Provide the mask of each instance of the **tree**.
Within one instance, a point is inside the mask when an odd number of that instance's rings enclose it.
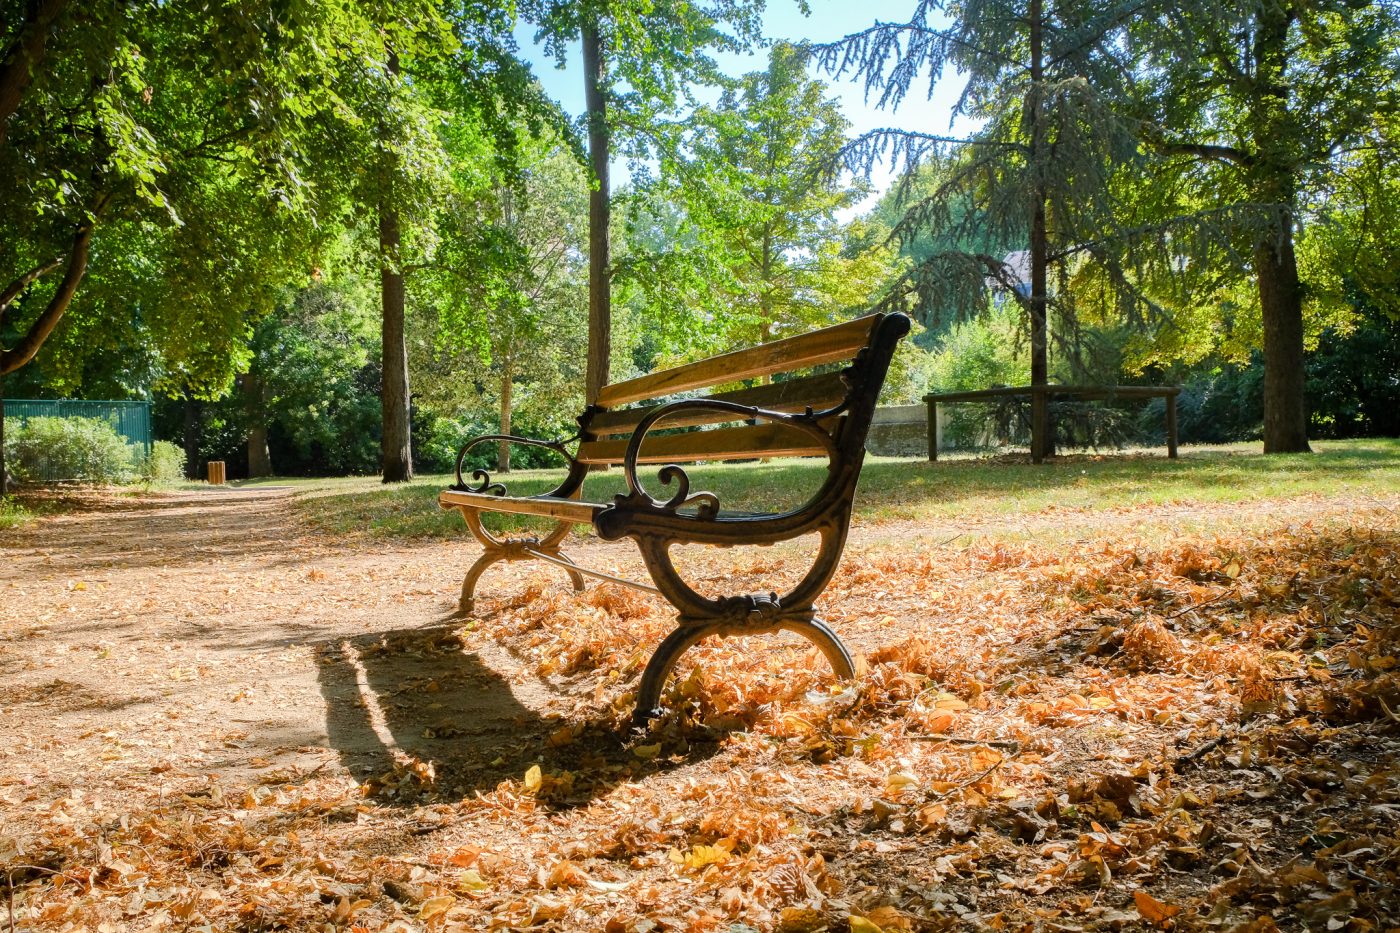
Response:
[[[852,164],[865,170],[883,156],[904,164],[907,206],[891,237],[905,248],[923,238],[939,245],[910,265],[885,302],[907,306],[933,325],[944,315],[982,314],[993,295],[1017,303],[1029,321],[1031,385],[1047,385],[1051,336],[1072,353],[1076,327],[1075,293],[1070,280],[1095,265],[1099,280],[1118,295],[1120,309],[1133,316],[1154,306],[1121,260],[1123,246],[1138,239],[1122,222],[1113,179],[1135,163],[1136,145],[1131,122],[1121,111],[1123,75],[1132,70],[1126,55],[1127,26],[1141,5],[1117,0],[1047,6],[1043,0],[971,0],[954,6],[939,0],[919,0],[908,23],[882,23],[815,51],[820,66],[838,75],[852,70],[884,106],[898,107],[921,75],[929,74],[930,86],[951,69],[966,82],[954,114],[981,120],[981,128],[965,139],[926,130],[883,130],[863,137],[847,151]],[[1032,457],[1037,463],[1053,449],[1045,394],[1032,394]],[[935,186],[917,196],[921,162],[934,163]],[[1012,243],[1023,248],[1005,256],[1001,251]],[[955,17],[945,25],[945,8]]]
[[[1164,6],[1133,24],[1133,43],[1141,57],[1135,89],[1150,144],[1171,166],[1153,181],[1174,196],[1183,242],[1199,238],[1185,230],[1203,227],[1226,248],[1189,253],[1201,274],[1252,282],[1261,322],[1265,364],[1264,441],[1266,452],[1308,451],[1304,358],[1305,308],[1318,285],[1300,269],[1298,237],[1311,222],[1326,224],[1350,186],[1345,179],[1367,163],[1388,162],[1390,178],[1395,178],[1395,137],[1386,133],[1400,107],[1400,9],[1385,0],[1265,0],[1244,4],[1194,1]],[[1357,233],[1364,239],[1394,239],[1382,215],[1372,215]]]
[[[834,99],[827,98],[825,85],[808,77],[805,57],[792,45],[780,44],[772,49],[768,69],[746,75],[733,88],[726,89],[715,106],[700,109],[695,116],[694,160],[688,174],[706,176],[706,185],[685,178],[677,179],[690,207],[690,220],[700,228],[704,248],[719,257],[728,274],[724,328],[730,344],[747,345],[773,340],[786,330],[805,329],[831,320],[836,313],[868,301],[874,286],[869,276],[852,275],[856,263],[841,253],[842,241],[835,213],[856,203],[864,192],[861,186],[846,184],[823,169],[839,157],[848,124]]]
[[[316,238],[307,176],[316,159],[301,146],[304,130],[316,115],[334,113],[321,80],[342,44],[377,33],[378,21],[329,3],[300,10],[297,23],[283,21],[279,4],[251,3],[210,11],[195,3],[77,4],[7,0],[0,7],[5,56],[0,68],[0,174],[14,181],[0,190],[0,215],[6,232],[0,250],[0,330],[16,335],[0,352],[0,376],[17,372],[55,342],[69,354],[70,369],[132,327],[146,328],[164,360],[167,381],[202,393],[222,391],[240,364],[247,320],[268,308],[279,285],[306,268],[302,261]]]
[[[442,411],[495,397],[500,434],[511,434],[515,410],[524,405],[538,422],[559,408],[577,409],[577,348],[586,338],[586,323],[575,313],[587,285],[582,260],[586,245],[587,211],[584,203],[585,179],[573,155],[564,146],[539,143],[524,157],[518,186],[497,175],[488,188],[462,192],[440,224],[439,260],[424,274],[424,292],[436,306],[432,349],[415,362],[424,374],[424,398]],[[513,445],[503,442],[498,447],[497,470],[509,472]]]
[[[511,177],[520,139],[563,125],[554,106],[547,102],[509,46],[513,16],[511,8],[485,2],[422,10],[421,21],[390,37],[374,55],[350,64],[363,109],[375,117],[363,124],[359,138],[342,141],[351,153],[371,149],[377,154],[372,166],[346,166],[359,179],[358,201],[373,206],[378,223],[377,256],[382,305],[382,473],[385,483],[412,479],[411,420],[406,311],[408,275],[436,263],[437,218],[464,178],[451,147],[465,135],[490,141],[472,151]]]
[[[589,332],[586,396],[590,404],[610,378],[612,323],[611,194],[608,175],[615,140],[620,136],[634,154],[674,155],[677,140],[663,121],[694,82],[717,82],[719,73],[706,49],[740,50],[758,40],[762,0],[718,0],[709,4],[690,0],[657,5],[649,0],[589,0],[575,3],[562,0],[527,0],[521,5],[524,17],[539,26],[539,35],[562,68],[568,42],[581,42],[585,85],[585,126],[589,142],[588,159],[592,180],[589,220]],[[734,37],[719,30],[725,24],[735,29]]]

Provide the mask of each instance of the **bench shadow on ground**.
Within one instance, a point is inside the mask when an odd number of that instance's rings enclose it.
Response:
[[[432,765],[435,779],[425,793],[451,801],[494,790],[502,781],[519,781],[533,764],[546,775],[572,774],[572,788],[547,798],[548,805],[560,809],[583,806],[618,783],[708,757],[719,749],[718,743],[693,744],[685,757],[642,762],[631,751],[636,734],[624,726],[546,715],[522,703],[509,681],[463,644],[459,626],[436,624],[329,641],[320,645],[317,681],[326,706],[326,736],[344,768],[361,782],[402,783],[414,770],[414,761]],[[582,734],[576,742],[550,741],[565,727]],[[401,797],[404,806],[418,806],[424,800],[412,793]],[[392,804],[399,796],[386,794],[380,800]]]

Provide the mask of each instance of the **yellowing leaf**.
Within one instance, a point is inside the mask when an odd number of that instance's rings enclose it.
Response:
[[[541,769],[539,765],[532,765],[526,772],[524,776],[524,789],[526,793],[535,794],[541,789],[543,781],[543,777]]]
[[[889,774],[886,781],[886,791],[891,794],[900,794],[906,791],[917,789],[920,783],[917,776],[907,771],[896,771]]]
[[[659,754],[662,747],[661,743],[655,743],[657,744],[637,746],[633,748],[633,754],[637,757],[643,760],[650,760],[656,758]]]
[[[867,918],[851,914],[848,918],[850,933],[883,933],[882,928]]]
[[[485,881],[475,869],[467,869],[458,876],[457,887],[461,890],[474,893],[483,891],[489,888],[489,883]]]
[[[685,867],[696,869],[703,868],[712,864],[722,863],[730,858],[730,852],[718,846],[696,845],[684,858]]]
[[[444,895],[426,899],[419,908],[419,918],[425,920],[430,920],[445,913],[456,903],[456,899],[449,895]]]

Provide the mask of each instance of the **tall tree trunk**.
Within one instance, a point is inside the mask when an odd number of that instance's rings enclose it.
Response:
[[[604,90],[606,78],[601,39],[596,25],[582,28],[582,54],[585,78],[585,101],[587,110],[590,164],[596,184],[590,194],[589,217],[589,337],[586,371],[586,400],[591,405],[609,380],[611,331],[610,272],[610,198],[609,175],[610,145],[607,123],[607,104]]]
[[[199,402],[190,395],[187,390],[184,400],[184,422],[183,443],[185,455],[185,476],[190,479],[198,479],[200,475],[200,463],[199,450],[200,444],[201,412]]]
[[[1302,303],[1302,294],[1293,244],[1290,218],[1285,224],[1278,238],[1257,243],[1254,256],[1264,331],[1264,453],[1311,452],[1307,436],[1308,417],[1306,405]]]
[[[500,434],[512,434],[512,411],[513,367],[511,357],[507,354],[503,359],[501,376],[499,418],[500,422]],[[498,457],[497,468],[500,473],[510,472],[511,444],[503,440],[498,447]]]
[[[1256,93],[1251,112],[1252,133],[1260,154],[1253,170],[1256,197],[1261,204],[1274,204],[1279,212],[1277,230],[1255,242],[1254,259],[1264,332],[1264,448],[1266,453],[1310,452],[1307,436],[1308,416],[1306,405],[1301,287],[1293,242],[1297,195],[1296,157],[1281,141],[1301,138],[1300,115],[1290,108],[1287,72],[1289,61],[1289,35],[1294,12],[1290,4],[1263,4],[1257,13],[1253,55],[1256,64],[1254,82]]]
[[[251,416],[251,424],[247,441],[248,474],[250,478],[266,477],[273,475],[268,439],[266,419],[266,387],[261,377],[256,372],[250,372],[241,377],[249,412]]]
[[[405,288],[400,264],[401,235],[393,182],[395,167],[390,156],[381,150],[381,182],[378,207],[382,314],[382,437],[381,446],[383,482],[404,482],[412,479],[410,427],[410,392],[405,327]],[[398,73],[398,57],[391,53],[388,65],[392,73]]]
[[[1048,237],[1046,225],[1046,194],[1043,186],[1036,186],[1032,210],[1029,258],[1031,280],[1029,302],[1031,362],[1031,386],[1038,387],[1048,384],[1047,306],[1048,302]],[[1031,0],[1029,16],[1030,37],[1031,117],[1031,167],[1036,170],[1043,136],[1040,95],[1043,91],[1043,25],[1042,0]],[[1047,395],[1033,390],[1031,412],[1031,451],[1033,463],[1039,463],[1053,452]]]

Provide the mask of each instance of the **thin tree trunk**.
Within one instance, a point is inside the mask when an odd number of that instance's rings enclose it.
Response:
[[[0,376],[12,373],[30,362],[59,323],[75,295],[86,272],[94,226],[92,221],[84,221],[75,232],[64,275],[43,311],[15,345],[0,353]],[[98,209],[105,200],[101,199]]]
[[[381,151],[382,175],[378,206],[382,316],[382,435],[381,446],[383,482],[404,482],[412,479],[410,408],[410,392],[405,327],[405,288],[400,266],[401,233],[393,183],[394,169],[389,156]],[[392,73],[398,73],[398,58],[391,53],[388,65]]]
[[[261,377],[253,371],[242,377],[243,384],[252,418],[247,444],[248,474],[250,478],[264,477],[273,475],[266,420],[266,387]]]
[[[1311,452],[1307,436],[1308,418],[1306,405],[1302,305],[1302,293],[1293,245],[1290,219],[1276,240],[1264,241],[1255,246],[1255,259],[1264,333],[1264,453]]]
[[[1029,307],[1032,387],[1045,386],[1048,380],[1047,306],[1048,302],[1048,236],[1046,226],[1046,195],[1043,187],[1037,186],[1033,205],[1030,244],[1030,286]],[[1030,0],[1030,56],[1032,140],[1030,160],[1033,170],[1037,167],[1038,150],[1042,140],[1040,95],[1042,91],[1043,69],[1042,0]],[[1044,393],[1033,391],[1031,413],[1031,450],[1033,463],[1039,463],[1053,452],[1050,425],[1048,399]]]
[[[589,219],[589,338],[586,371],[586,400],[591,405],[609,380],[610,366],[611,311],[610,290],[610,198],[609,175],[610,144],[607,123],[607,108],[604,90],[606,78],[601,39],[596,26],[589,25],[582,29],[582,53],[585,77],[585,101],[587,110],[590,164],[596,185],[590,194]]]
[[[511,359],[508,355],[504,357],[501,375],[499,416],[500,420],[500,434],[512,434],[512,408],[513,368]],[[502,473],[510,473],[511,443],[502,440],[498,447],[498,471]]]
[[[4,451],[4,398],[3,375],[0,375],[0,499],[4,498],[8,493],[9,480]]]
[[[199,402],[187,393],[184,400],[184,424],[183,443],[185,454],[186,477],[190,479],[198,479],[200,475],[200,459],[199,455],[201,416]]]

